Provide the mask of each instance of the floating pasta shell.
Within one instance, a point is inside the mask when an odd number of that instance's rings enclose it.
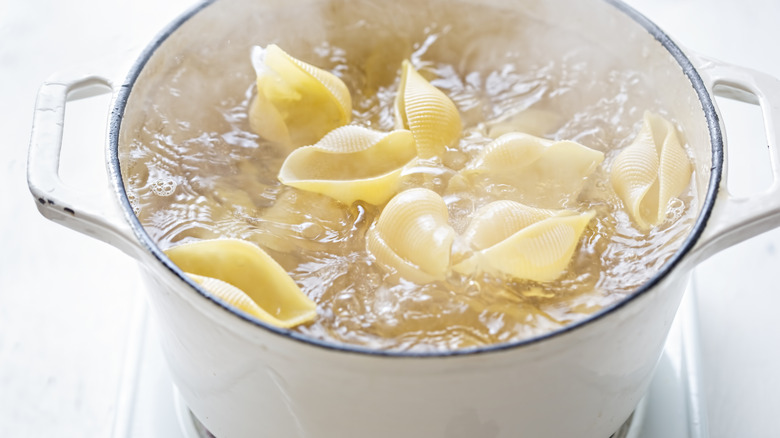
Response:
[[[412,133],[406,130],[398,130],[388,133],[383,133],[357,126],[344,126],[329,133],[316,144],[299,148],[290,153],[280,169],[279,180],[284,184],[304,190],[324,194],[347,204],[360,200],[375,204],[383,204],[396,193],[403,168],[416,158],[416,148]]]
[[[265,48],[254,47],[252,53],[252,61],[257,73],[257,95],[250,109],[250,125],[255,132],[268,140],[292,147],[314,144],[328,132],[351,121],[351,97],[345,84],[335,75],[294,58],[272,43]]]
[[[266,321],[273,318],[253,301],[246,293],[231,284],[215,278],[205,277],[188,273],[187,275],[208,291],[226,303],[244,312],[252,315]]]
[[[555,280],[564,272],[572,257],[587,224],[595,216],[594,212],[579,213],[567,210],[548,210],[535,208],[513,201],[496,201],[478,209],[463,236],[475,253],[453,267],[455,271],[470,275],[474,271],[508,275],[515,278],[542,282]]]
[[[664,222],[669,201],[682,193],[688,185],[692,172],[692,166],[678,138],[676,130],[672,123],[658,115],[646,112],[643,125],[635,140],[615,158],[611,170],[611,181],[616,193],[622,200],[631,216],[640,228],[646,229]]]
[[[441,155],[447,147],[457,142],[461,134],[462,124],[458,111],[454,103],[441,91],[432,85],[419,74],[412,66],[410,62],[405,60],[402,64],[402,75],[398,93],[394,105],[397,129],[409,129],[413,133],[418,149],[419,158],[430,158]]]
[[[414,188],[400,193],[391,199],[380,215],[377,221],[367,234],[367,247],[369,251],[381,265],[395,271],[404,278],[419,283],[425,283],[444,279],[449,264],[451,247],[456,233],[448,223],[448,211],[443,199],[436,193],[428,189]]]
[[[234,239],[218,239],[198,241],[177,246],[166,251],[167,256],[186,273],[210,292],[228,304],[248,313],[265,322],[283,328],[291,327],[312,321],[316,315],[316,304],[305,295],[281,266],[272,258],[258,247],[245,241]]]
[[[470,179],[479,179],[488,183],[508,184],[516,189],[525,202],[542,207],[559,208],[568,200],[576,198],[583,186],[587,177],[594,172],[604,159],[604,154],[572,141],[553,141],[537,137],[524,133],[515,132],[503,135],[486,146],[474,160],[467,165],[462,174]]]

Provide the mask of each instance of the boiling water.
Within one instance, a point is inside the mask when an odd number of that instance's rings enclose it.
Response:
[[[523,46],[505,51],[448,25],[425,25],[417,36],[376,33],[379,43],[367,48],[345,38],[320,43],[301,54],[284,46],[291,54],[335,73],[346,82],[353,96],[353,123],[385,131],[394,128],[393,107],[402,59],[408,58],[436,86],[445,91],[458,106],[465,125],[461,142],[446,151],[440,163],[424,163],[404,175],[405,187],[424,185],[440,193],[447,203],[453,228],[462,233],[472,212],[494,199],[524,199],[512,186],[488,185],[467,192],[449,181],[498,130],[512,127],[552,139],[570,139],[605,153],[606,158],[577,199],[565,200],[558,208],[596,211],[566,272],[556,282],[540,283],[478,275],[471,278],[452,273],[444,282],[421,285],[389,277],[366,251],[364,235],[380,213],[380,208],[360,202],[347,207],[325,196],[281,186],[275,177],[288,151],[264,140],[249,130],[247,112],[254,92],[248,47],[244,64],[216,69],[200,58],[183,59],[171,72],[147,109],[144,123],[131,143],[123,146],[120,157],[128,196],[142,224],[163,249],[192,240],[231,237],[254,242],[274,257],[317,305],[317,320],[296,330],[316,338],[383,349],[421,351],[456,349],[523,339],[563,327],[621,299],[652,276],[675,251],[693,223],[693,189],[673,201],[667,221],[649,233],[638,230],[625,213],[608,180],[608,168],[618,152],[630,143],[640,126],[644,110],[665,112],[653,99],[655,85],[638,71],[612,68],[612,60],[595,49],[583,49],[576,34],[560,40],[560,49],[549,54]],[[358,21],[355,25],[370,33],[372,25]],[[529,33],[540,24],[524,23]]]

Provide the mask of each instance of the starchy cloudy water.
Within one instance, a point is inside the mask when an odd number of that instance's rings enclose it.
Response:
[[[620,150],[629,144],[640,127],[644,110],[665,113],[653,100],[653,86],[638,71],[612,69],[610,59],[594,58],[597,48],[562,50],[558,53],[523,53],[524,47],[485,51],[485,41],[464,36],[450,26],[430,24],[417,38],[385,36],[383,45],[373,50],[353,49],[344,41],[323,42],[308,53],[290,53],[336,74],[348,85],[353,98],[353,123],[388,132],[394,128],[393,103],[397,91],[401,60],[409,58],[418,70],[456,103],[464,124],[461,142],[445,152],[441,161],[425,161],[405,174],[404,187],[424,186],[440,193],[447,204],[453,229],[462,233],[475,209],[497,199],[523,200],[523,194],[511,186],[491,184],[475,188],[452,183],[452,178],[493,138],[512,129],[555,140],[574,140],[607,156],[576,199],[564,199],[557,208],[595,212],[565,273],[556,281],[540,283],[486,275],[463,276],[452,272],[445,281],[422,285],[389,277],[366,251],[365,234],[382,210],[360,201],[347,207],[328,197],[282,186],[275,178],[288,150],[265,141],[250,131],[246,115],[255,89],[247,50],[246,65],[218,72],[198,60],[183,62],[167,79],[136,138],[120,152],[129,199],[143,225],[163,249],[192,240],[226,237],[244,239],[259,245],[277,260],[318,307],[316,322],[296,329],[315,338],[385,349],[411,351],[437,351],[519,340],[554,330],[618,301],[652,276],[673,254],[693,224],[694,189],[690,188],[669,208],[669,220],[647,233],[635,228],[609,183],[609,165]],[[196,102],[186,99],[190,89],[210,83],[208,90],[199,90]],[[458,62],[450,61],[457,49]]]

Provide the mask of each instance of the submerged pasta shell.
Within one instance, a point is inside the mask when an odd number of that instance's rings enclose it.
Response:
[[[428,189],[414,188],[400,193],[391,199],[380,215],[377,221],[367,234],[367,248],[379,264],[394,271],[404,278],[419,283],[425,283],[444,279],[449,264],[451,247],[456,233],[448,223],[448,210],[442,198],[436,193]]]
[[[314,144],[328,132],[351,121],[351,99],[349,91],[345,84],[335,75],[294,58],[272,43],[265,48],[254,47],[252,53],[252,61],[257,73],[257,94],[250,109],[250,125],[255,132],[268,140],[292,147]]]
[[[646,111],[643,125],[635,140],[615,158],[611,170],[611,179],[614,190],[624,203],[632,218],[640,228],[646,229],[664,222],[669,201],[683,192],[688,185],[692,172],[692,166],[678,138],[676,130],[672,123],[658,115]]]
[[[604,159],[604,154],[572,141],[553,141],[533,136],[525,133],[514,132],[503,135],[487,145],[473,161],[469,163],[462,172],[467,178],[473,179],[478,178],[489,183],[508,184],[517,189],[524,201],[541,207],[560,208],[566,200],[576,198],[583,186],[587,177],[594,172]]]
[[[360,199],[373,204],[383,204],[396,193],[403,168],[416,158],[415,141],[410,131],[398,130],[388,133],[383,133],[357,126],[344,126],[329,133],[315,145],[298,148],[287,157],[279,172],[279,180],[284,184],[304,190],[324,194],[347,204]]]
[[[513,201],[496,201],[478,209],[463,236],[475,253],[452,268],[467,275],[477,271],[493,274],[502,274],[517,278],[541,282],[555,280],[564,272],[572,257],[587,224],[595,216],[594,212],[579,213],[567,210],[548,210],[535,208]]]
[[[413,67],[410,62],[405,60],[402,64],[402,76],[394,106],[397,128],[410,130],[413,134],[417,145],[419,157],[424,159],[442,155],[447,146],[453,145],[460,137],[462,126],[460,115],[454,103],[443,92],[432,85],[419,74]]]
[[[252,232],[246,235],[245,239],[263,248],[284,254],[292,254],[301,251],[328,251],[333,239],[340,242],[353,232],[353,219],[350,210],[331,198],[283,186],[275,190],[269,190],[266,194],[276,198],[272,205],[257,211],[251,216]]]
[[[542,136],[554,131],[560,127],[562,123],[562,119],[561,115],[553,111],[531,108],[523,111],[504,120],[491,122],[487,122],[488,128],[488,136],[495,139],[505,134],[513,132],[522,132],[537,136]]]
[[[228,304],[248,313],[263,321],[278,327],[287,328],[310,322],[316,317],[316,304],[305,295],[281,266],[272,258],[258,247],[245,241],[234,239],[216,239],[199,241],[180,245],[167,250],[168,257],[186,273],[210,292]]]

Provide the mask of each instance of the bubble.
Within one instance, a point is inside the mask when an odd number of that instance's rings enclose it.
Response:
[[[138,216],[140,212],[140,208],[138,204],[138,198],[135,193],[128,193],[127,197],[131,207],[135,215]]]
[[[482,286],[481,283],[473,279],[470,279],[466,288],[466,293],[473,296],[479,296],[482,290]]]
[[[172,195],[177,187],[177,183],[171,178],[165,178],[156,180],[152,184],[152,190],[154,194],[158,196],[165,197]]]
[[[307,239],[312,240],[316,240],[324,234],[324,229],[321,225],[314,223],[308,222],[300,225],[300,231],[302,236]]]
[[[666,214],[667,221],[668,220],[676,221],[684,215],[685,209],[685,202],[678,198],[674,198],[669,202]]]

